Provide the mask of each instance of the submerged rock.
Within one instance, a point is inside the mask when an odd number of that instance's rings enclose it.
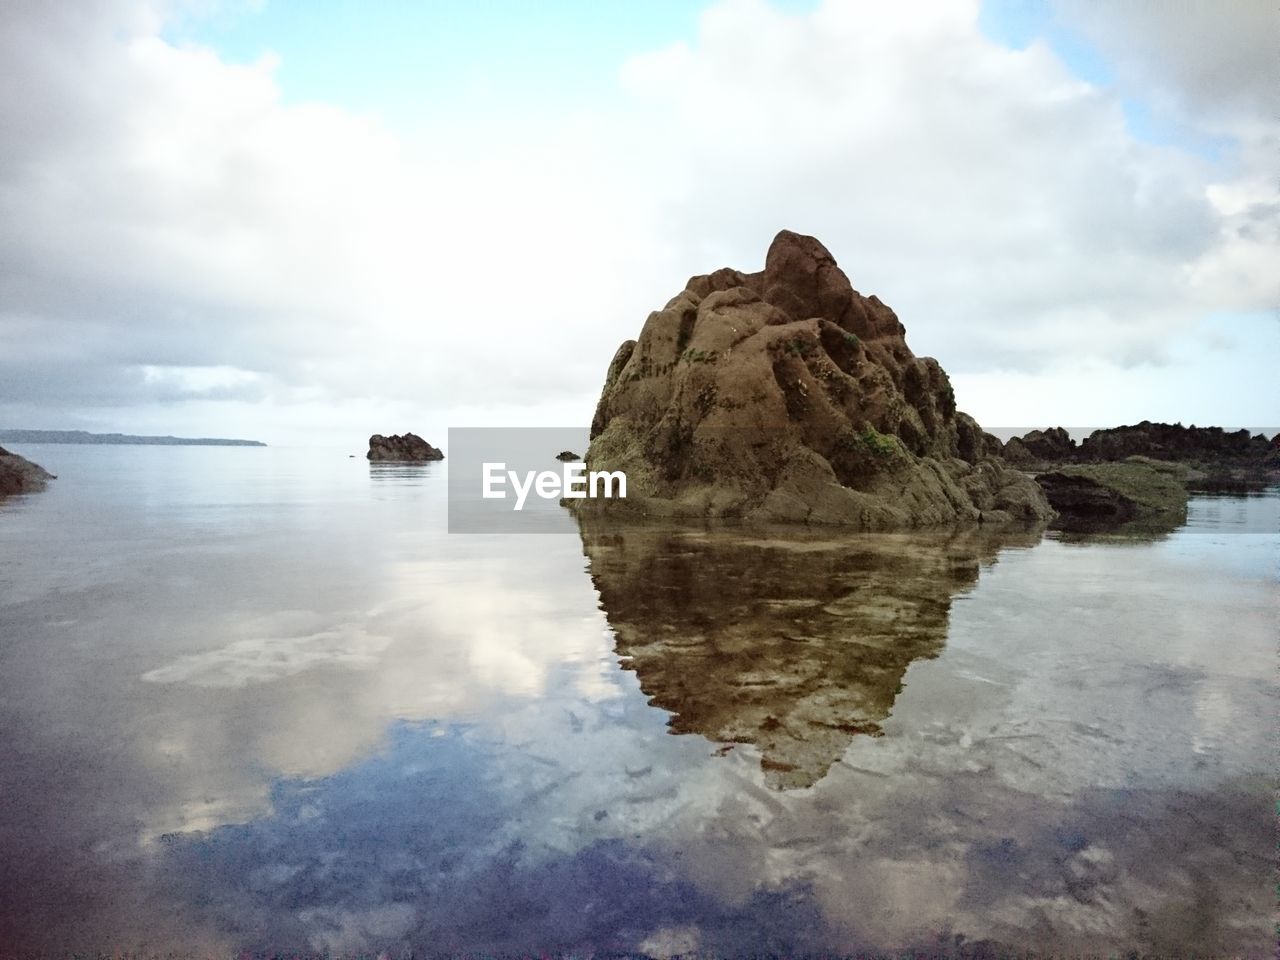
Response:
[[[1188,495],[1186,466],[1135,457],[1119,462],[1067,465],[1035,477],[1059,516],[1055,525],[1064,530],[1079,532],[1164,532],[1186,522]]]
[[[849,536],[800,527],[683,526],[619,523],[596,514],[579,516],[585,556],[624,669],[633,670],[652,705],[671,712],[671,733],[701,735],[714,742],[755,744],[766,782],[776,788],[808,787],[822,778],[857,736],[879,736],[912,662],[937,656],[945,644],[952,598],[972,587],[1002,547],[1038,543],[1040,529],[982,527]]]
[[[0,497],[11,495],[35,492],[44,489],[48,480],[57,479],[38,465],[16,454],[9,452],[0,446]]]
[[[762,272],[749,274],[730,269],[695,277],[661,310],[650,315],[637,340],[624,342],[611,361],[592,425],[587,462],[592,470],[624,470],[629,480],[627,501],[574,500],[577,511],[624,510],[652,515],[724,517],[834,524],[871,529],[976,521],[1041,520],[1052,512],[1038,485],[1000,458],[1001,443],[956,409],[951,383],[936,359],[914,357],[896,314],[877,298],[857,294],[829,252],[816,239],[784,231],[773,240]]]
[[[367,459],[371,461],[415,462],[444,460],[444,453],[415,434],[407,433],[403,435],[382,436],[376,434],[370,437]]]

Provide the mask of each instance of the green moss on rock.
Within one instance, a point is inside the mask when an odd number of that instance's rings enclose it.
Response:
[[[1057,525],[1066,530],[1096,530],[1171,529],[1185,522],[1188,497],[1186,480],[1187,472],[1185,466],[1139,457],[1132,457],[1118,462],[1070,465],[1038,475],[1036,479],[1059,516]]]

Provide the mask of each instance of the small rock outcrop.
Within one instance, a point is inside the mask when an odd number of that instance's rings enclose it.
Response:
[[[1038,485],[1000,458],[1001,442],[956,408],[952,386],[938,361],[913,355],[896,314],[877,298],[859,294],[818,240],[783,230],[771,243],[763,271],[750,274],[727,268],[693,279],[661,310],[650,315],[637,340],[624,342],[611,361],[592,425],[587,461],[591,469],[624,470],[629,480],[627,501],[576,500],[575,510],[626,510],[651,515],[807,522],[879,529],[974,521],[1041,520],[1053,513]]]
[[[384,436],[376,434],[370,437],[367,459],[371,461],[396,462],[416,462],[437,461],[445,459],[443,452],[412,432],[401,435]]]
[[[1047,429],[1031,431],[1021,437],[1012,438],[1003,446],[1003,455],[1010,463],[1021,464],[1069,461],[1075,458],[1077,451],[1076,443],[1062,426]]]
[[[0,497],[43,490],[47,481],[56,478],[38,465],[16,454],[9,452],[0,446]]]
[[[556,460],[563,462],[576,462],[581,461],[582,458],[577,454],[571,451],[565,450],[556,455]]]
[[[1058,515],[1054,526],[1070,532],[1167,532],[1186,522],[1188,496],[1187,479],[1189,471],[1185,466],[1141,457],[1115,462],[1065,465],[1035,477]]]

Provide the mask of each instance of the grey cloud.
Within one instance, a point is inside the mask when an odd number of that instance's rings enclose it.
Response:
[[[763,6],[725,2],[710,9],[696,44],[641,56],[622,70],[631,98],[609,113],[538,130],[519,157],[510,154],[510,117],[477,117],[468,130],[433,129],[416,145],[369,121],[323,105],[283,106],[269,67],[224,64],[210,51],[174,48],[155,37],[156,12],[142,3],[100,1],[81,7],[31,2],[6,5],[0,24],[0,322],[0,420],[39,404],[73,419],[89,406],[176,404],[197,400],[339,403],[356,397],[426,410],[590,396],[615,348],[692,275],[724,265],[758,269],[770,238],[782,227],[818,234],[864,293],[877,293],[902,315],[914,347],[958,373],[996,369],[1041,370],[1063,357],[1119,363],[1162,363],[1168,342],[1212,310],[1257,308],[1270,289],[1261,263],[1277,242],[1265,219],[1276,202],[1247,188],[1238,213],[1227,215],[1206,193],[1218,171],[1178,150],[1135,143],[1125,129],[1117,94],[1080,84],[1045,48],[1005,51],[980,36],[969,6],[947,3],[910,20],[887,9],[829,3],[811,14],[782,15]],[[1107,28],[1120,63],[1149,64],[1183,41],[1115,14]],[[1245,70],[1204,66],[1185,95],[1206,110],[1216,83],[1229,85],[1237,117],[1255,108]],[[181,377],[145,376],[142,367],[214,367],[247,369],[256,379],[195,389]],[[1230,35],[1206,27],[1207,64],[1231,59]],[[1129,70],[1155,89],[1165,74]]]
[[[1130,0],[1124,3],[1101,4],[1087,0],[1060,0],[1057,8],[1061,21],[1085,36],[1115,63],[1122,84],[1146,93],[1167,96],[1209,128],[1220,128],[1226,121],[1273,119],[1278,105],[1275,78],[1277,51],[1280,47],[1280,16],[1271,0],[1218,0],[1212,3],[1181,3],[1174,5],[1156,0]]]

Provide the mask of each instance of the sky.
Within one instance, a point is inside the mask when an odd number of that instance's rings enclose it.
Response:
[[[1280,18],[1271,0],[1097,3],[1087,0],[925,0],[893,5],[860,0],[361,2],[354,0],[89,0],[74,4],[5,0],[0,26],[0,426],[225,436],[362,449],[368,434],[415,431],[438,444],[449,426],[587,425],[612,353],[693,276],[725,266],[759,270],[771,238],[783,227],[819,237],[864,295],[876,294],[898,311],[915,354],[936,356],[952,377],[959,405],[988,427],[1105,426],[1145,419],[1255,427],[1280,425],[1280,190],[1275,173],[1280,126],[1274,70]]]

